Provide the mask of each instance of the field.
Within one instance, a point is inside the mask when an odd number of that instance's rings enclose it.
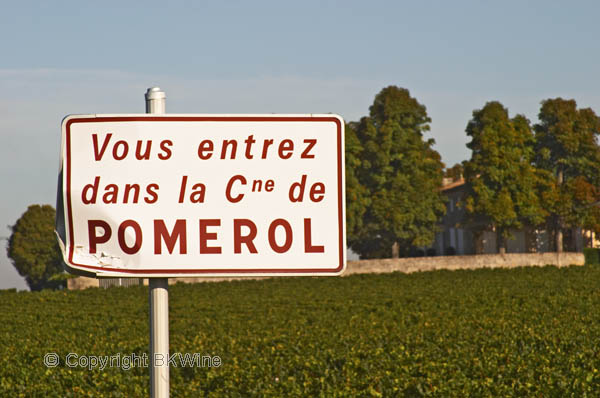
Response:
[[[171,367],[171,397],[434,397],[575,397],[598,396],[600,388],[600,266],[561,268],[549,267],[506,270],[440,271],[414,274],[358,275],[345,278],[296,278],[170,286],[170,331],[171,353],[200,353],[219,357],[223,363],[218,367]],[[137,365],[128,370],[117,366],[91,369],[67,366],[64,361],[69,352],[84,356],[142,355],[148,348],[148,287],[38,292],[0,292],[0,397],[148,397],[148,369]],[[44,354],[56,352],[61,363],[52,369],[43,365]]]

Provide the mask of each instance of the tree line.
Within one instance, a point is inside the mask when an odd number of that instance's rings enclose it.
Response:
[[[486,103],[483,108],[474,110],[465,130],[471,141],[466,145],[471,151],[471,159],[446,169],[438,152],[433,149],[434,139],[426,137],[431,121],[424,106],[404,88],[390,86],[384,88],[376,95],[368,115],[345,125],[347,243],[362,258],[383,258],[393,256],[410,256],[419,248],[431,245],[439,228],[439,222],[446,212],[445,197],[440,190],[444,176],[465,178],[465,194],[459,205],[465,209],[465,226],[476,234],[496,230],[499,251],[504,252],[512,230],[528,227],[549,230],[553,238],[553,251],[563,251],[563,232],[570,228],[583,228],[600,232],[600,148],[596,139],[600,131],[600,120],[591,108],[578,108],[575,100],[558,98],[542,100],[537,125],[519,114],[511,118],[506,107],[496,101]],[[19,274],[23,276],[32,290],[65,285],[61,254],[53,231],[55,212],[51,206],[31,205],[11,229],[7,252]]]
[[[558,98],[542,100],[537,123],[533,124],[522,113],[510,118],[507,108],[497,101],[488,102],[480,109],[475,109],[466,127],[466,133],[471,139],[467,146],[471,151],[471,159],[445,170],[439,154],[432,148],[434,140],[424,138],[431,121],[424,106],[411,96],[407,89],[390,86],[378,93],[366,117],[346,125],[346,175],[347,233],[349,246],[363,258],[389,257],[394,254],[407,257],[417,248],[432,245],[440,219],[446,212],[444,195],[440,191],[443,176],[465,177],[465,193],[459,204],[465,211],[464,227],[474,232],[475,236],[485,231],[496,230],[499,253],[505,252],[507,239],[511,239],[511,231],[527,227],[548,231],[552,237],[552,250],[560,252],[564,250],[563,234],[566,229],[579,228],[600,232],[600,148],[596,139],[600,133],[600,119],[591,108],[578,108],[575,100]]]

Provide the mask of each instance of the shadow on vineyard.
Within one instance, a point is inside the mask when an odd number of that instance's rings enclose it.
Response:
[[[538,397],[591,396],[600,390],[600,267],[556,267],[460,271],[441,271],[411,274],[356,275],[345,278],[287,278],[170,286],[170,353],[195,354],[220,359],[220,366],[196,363],[191,366],[171,366],[171,397],[308,397],[398,397],[533,396]],[[125,360],[148,354],[148,292],[146,286],[78,291],[0,292],[0,397],[127,397],[148,395],[148,369],[138,362],[125,369]],[[92,358],[112,357],[121,359],[119,363],[91,366]],[[44,363],[46,353],[56,353],[58,365]]]

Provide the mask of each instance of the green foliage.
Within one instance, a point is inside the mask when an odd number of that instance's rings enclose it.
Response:
[[[588,265],[600,265],[600,249],[598,248],[583,248],[583,253],[585,257],[585,264]]]
[[[438,221],[445,211],[444,201],[439,191],[443,172],[443,164],[438,153],[432,149],[434,140],[423,140],[423,135],[429,128],[430,119],[427,115],[426,108],[410,95],[408,90],[389,85],[376,96],[368,117],[364,117],[358,122],[350,124],[350,131],[355,132],[361,147],[356,156],[360,161],[354,163],[352,178],[356,178],[361,189],[369,194],[368,200],[363,200],[360,209],[363,214],[361,223],[351,223],[353,229],[349,235],[349,245],[364,258],[389,257],[393,243],[398,243],[405,254],[411,247],[428,245],[432,242]]]
[[[591,108],[578,109],[575,100],[565,100],[561,98],[543,100],[538,117],[540,121],[535,127],[538,155],[535,159],[539,166],[557,173],[562,170],[565,181],[576,176],[585,176],[598,186],[600,182],[599,173],[600,169],[598,148],[596,137],[600,132],[600,121]]]
[[[183,397],[509,397],[593,397],[600,389],[600,317],[598,310],[600,303],[600,267],[547,267],[506,270],[442,271],[411,274],[359,275],[342,278],[289,278],[170,286],[170,352],[196,353],[221,356],[223,366],[210,368],[171,367],[171,397]],[[127,371],[116,367],[90,370],[65,366],[66,354],[93,355],[139,354],[148,352],[148,287],[76,290],[70,291],[0,293],[0,397],[148,397],[148,368],[135,367]],[[56,352],[62,360],[57,368],[46,368],[42,361],[46,352]]]
[[[465,174],[467,182],[467,191],[464,203],[472,227],[482,229],[496,228],[502,241],[510,235],[509,229],[521,229],[525,224],[538,225],[544,221],[545,211],[537,189],[547,180],[532,166],[534,138],[529,122],[522,114],[510,120],[507,109],[498,102],[488,102],[482,109],[473,111],[473,117],[467,126],[466,131],[471,140],[467,145],[472,151],[471,159],[465,164]]]
[[[20,275],[24,277],[31,290],[40,290],[44,288],[55,288],[64,286],[64,282],[55,278],[51,280],[52,277],[63,272],[62,257],[54,232],[55,210],[49,205],[30,205],[27,210],[17,221],[15,225],[11,227],[12,233],[8,241],[7,254],[12,260],[14,266]]]
[[[550,213],[548,220],[549,226],[558,232],[567,227],[581,227],[596,230],[600,228],[600,209],[593,205],[600,199],[600,151],[596,139],[600,131],[600,120],[591,109],[577,109],[576,101],[559,98],[543,100],[538,117],[541,123],[535,125],[536,147],[535,162],[538,168],[545,170],[554,180],[547,207]]]
[[[353,124],[346,124],[345,129],[345,173],[346,183],[346,227],[347,239],[352,242],[358,239],[360,232],[363,227],[363,220],[364,214],[370,202],[368,193],[365,187],[359,182],[357,172],[361,167],[362,162],[361,157],[363,150],[362,146],[354,130]]]
[[[461,163],[456,163],[455,165],[450,168],[446,168],[444,172],[444,177],[448,178],[452,178],[455,181],[459,180],[459,179],[464,177],[464,165]]]

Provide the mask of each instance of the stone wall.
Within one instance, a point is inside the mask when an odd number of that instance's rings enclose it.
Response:
[[[99,280],[95,278],[92,278],[80,276],[73,278],[67,280],[67,290],[80,290],[92,287],[99,287]]]
[[[498,254],[469,255],[459,256],[444,256],[409,258],[387,259],[363,260],[348,262],[344,276],[353,274],[368,273],[402,272],[406,273],[437,270],[477,269],[482,268],[511,268],[523,266],[537,266],[554,265],[559,267],[571,265],[584,265],[585,261],[583,253],[564,252],[559,255],[558,253],[510,253],[502,255]]]
[[[537,266],[554,265],[559,267],[573,265],[583,266],[585,262],[583,253],[565,252],[561,254],[555,253],[511,253],[502,255],[498,254],[469,255],[459,256],[445,256],[368,260],[348,261],[345,273],[341,276],[346,276],[354,274],[399,272],[407,273],[438,270],[478,269],[483,268],[511,268],[523,266]],[[189,283],[229,281],[243,279],[264,279],[264,277],[251,277],[249,278],[169,278],[169,285],[180,282]],[[68,290],[74,290],[100,286],[98,280],[93,278],[79,277],[68,280]],[[149,280],[144,279],[142,284],[147,285]]]

